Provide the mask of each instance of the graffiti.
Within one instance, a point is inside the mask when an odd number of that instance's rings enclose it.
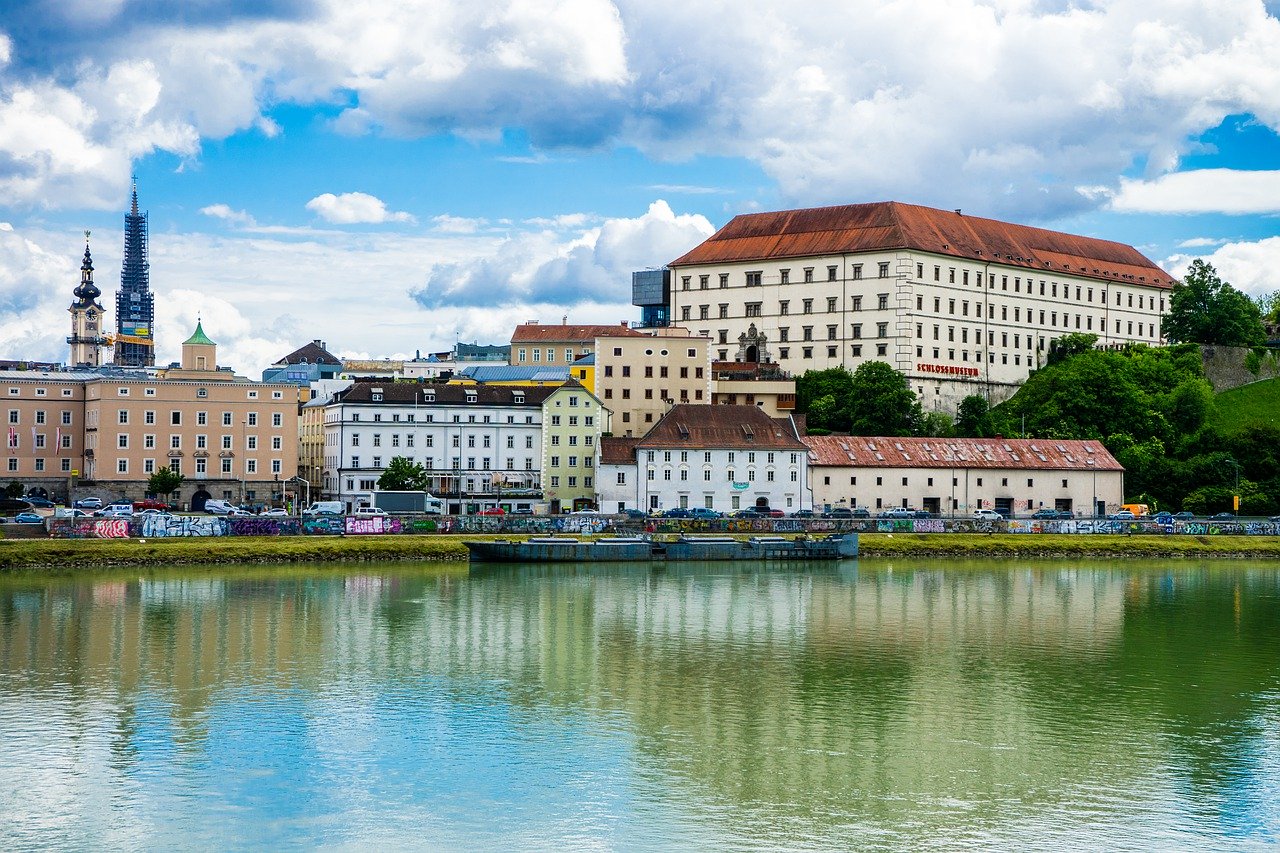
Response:
[[[98,519],[93,522],[93,537],[98,538],[127,538],[129,534],[129,522],[122,519]]]
[[[302,522],[302,533],[308,535],[341,535],[344,531],[344,520],[342,516],[319,515],[304,518]]]
[[[565,520],[562,529],[566,532],[585,534],[597,534],[604,530],[608,523],[608,519],[600,517],[584,516],[571,516]]]
[[[171,516],[149,515],[144,517],[138,525],[138,535],[145,537],[162,538],[189,537],[212,537],[225,535],[226,531],[224,518],[209,516]]]
[[[944,522],[940,519],[922,519],[914,521],[914,531],[917,533],[940,533],[945,532],[945,527]]]
[[[300,531],[300,525],[296,519],[286,518],[256,518],[235,517],[227,519],[227,534],[238,536],[266,536],[297,535]]]
[[[399,533],[401,529],[401,523],[399,518],[391,516],[352,517],[345,518],[344,532],[348,535],[363,535],[393,533]]]

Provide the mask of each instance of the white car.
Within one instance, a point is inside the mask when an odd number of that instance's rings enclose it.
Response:
[[[261,512],[260,515],[266,517],[289,517],[289,512],[283,508],[276,507],[267,509]]]
[[[113,505],[105,508],[94,513],[95,517],[108,518],[132,518],[134,514],[132,508],[119,505]]]
[[[992,509],[976,509],[973,516],[975,520],[996,521],[1004,520],[1004,516]]]

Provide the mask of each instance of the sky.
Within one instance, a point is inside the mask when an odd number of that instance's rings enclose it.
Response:
[[[158,364],[176,360],[198,317],[219,346],[219,361],[249,375],[315,338],[339,356],[396,358],[449,349],[455,341],[505,344],[519,321],[614,323],[640,316],[630,302],[630,273],[672,261],[740,213],[890,199],[1127,242],[1176,275],[1198,256],[1253,296],[1280,290],[1280,0],[1062,2],[1058,0],[895,0],[891,2],[484,0],[5,0],[0,15],[0,358],[63,361],[86,230],[90,230],[96,281],[113,309],[132,176],[149,217]]]

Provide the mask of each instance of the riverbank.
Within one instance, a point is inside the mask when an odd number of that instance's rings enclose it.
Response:
[[[266,537],[190,538],[158,540],[37,539],[0,541],[0,572],[39,570],[75,571],[128,566],[412,561],[419,562],[465,561],[468,557],[462,539],[493,537],[438,535],[390,535],[338,537]],[[860,533],[860,551],[864,557],[905,557],[912,556],[966,559],[989,557],[1058,558],[1147,558],[1280,559],[1280,537],[1016,534],[992,535],[964,534],[896,534]]]

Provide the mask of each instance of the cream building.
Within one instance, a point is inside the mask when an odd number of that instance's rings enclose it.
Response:
[[[976,509],[995,509],[1014,516],[1026,516],[1041,508],[1069,511],[1079,517],[1101,516],[1119,509],[1124,497],[1124,469],[1100,442],[1033,439],[919,438],[844,436],[806,436],[802,439],[808,447],[814,509],[862,506],[874,513],[893,507],[909,507],[940,515],[971,515]]]
[[[710,402],[711,384],[709,340],[680,327],[667,327],[636,333],[598,335],[595,339],[593,356],[596,397],[612,412],[612,432],[619,436],[644,435],[674,404],[704,404]]]
[[[905,374],[926,408],[954,412],[965,395],[980,394],[995,402],[1008,398],[1045,358],[1051,341],[1069,333],[1095,333],[1101,345],[1161,342],[1161,318],[1167,309],[1171,277],[1131,246],[907,204],[888,202],[737,216],[705,242],[671,263],[670,320],[712,339],[714,360],[773,361],[792,374],[841,366],[853,370],[869,359],[886,361]]]
[[[581,509],[585,506],[595,507],[595,485],[597,456],[601,437],[608,429],[609,412],[594,395],[573,379],[555,390],[542,402],[542,480],[544,497],[552,514]]]

